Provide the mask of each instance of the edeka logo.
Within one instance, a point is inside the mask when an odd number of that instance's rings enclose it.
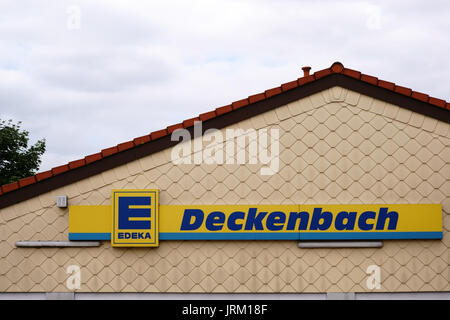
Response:
[[[159,245],[158,214],[158,190],[133,190],[112,190],[113,231],[111,239],[112,246],[136,246],[155,247]]]

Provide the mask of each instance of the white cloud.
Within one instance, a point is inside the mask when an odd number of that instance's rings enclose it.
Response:
[[[443,98],[450,98],[448,86],[450,63],[447,58],[450,7],[447,2],[397,1],[198,1],[42,1],[3,1],[0,7],[0,117],[22,120],[34,140],[45,137],[47,141],[47,154],[43,157],[42,171],[194,116],[299,77],[303,65],[312,65],[313,71],[330,66],[336,59],[351,68]],[[71,18],[70,6],[77,6],[80,10],[80,28],[67,28]]]

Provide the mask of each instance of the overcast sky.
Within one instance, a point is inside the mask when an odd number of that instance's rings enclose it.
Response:
[[[335,61],[340,61],[347,67],[444,99],[450,99],[450,4],[449,0],[417,1],[243,1],[129,1],[50,1],[0,0],[0,118],[22,121],[22,127],[31,132],[32,142],[46,137],[47,149],[39,172],[143,135],[300,77],[302,66],[311,66],[313,72],[330,66]]]

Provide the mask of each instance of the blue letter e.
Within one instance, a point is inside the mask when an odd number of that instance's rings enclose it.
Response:
[[[149,220],[151,216],[151,208],[130,208],[130,206],[151,206],[151,197],[119,197],[118,201],[119,201],[118,209],[119,219],[118,218],[119,225],[119,229],[151,229],[151,223]],[[132,220],[129,218],[148,218],[144,220]]]

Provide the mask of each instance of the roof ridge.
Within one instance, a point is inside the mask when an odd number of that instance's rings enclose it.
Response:
[[[340,62],[334,62],[330,67],[315,72],[311,75],[307,74],[295,80],[282,84],[278,86],[233,102],[232,103],[201,114],[196,117],[185,120],[179,123],[168,126],[166,128],[151,132],[150,134],[139,137],[133,139],[108,148],[103,149],[99,152],[94,154],[88,155],[81,159],[75,160],[68,163],[34,175],[11,183],[0,186],[0,196],[4,194],[36,183],[76,168],[82,167],[115,154],[161,138],[170,134],[175,130],[192,127],[195,121],[206,121],[215,118],[232,111],[260,101],[265,100],[295,88],[303,86],[320,79],[335,74],[340,74],[411,98],[443,109],[450,110],[450,103],[442,99],[431,97],[427,94],[415,91],[409,88],[397,85],[395,83],[379,79],[376,77],[364,74],[358,71],[347,68]]]

